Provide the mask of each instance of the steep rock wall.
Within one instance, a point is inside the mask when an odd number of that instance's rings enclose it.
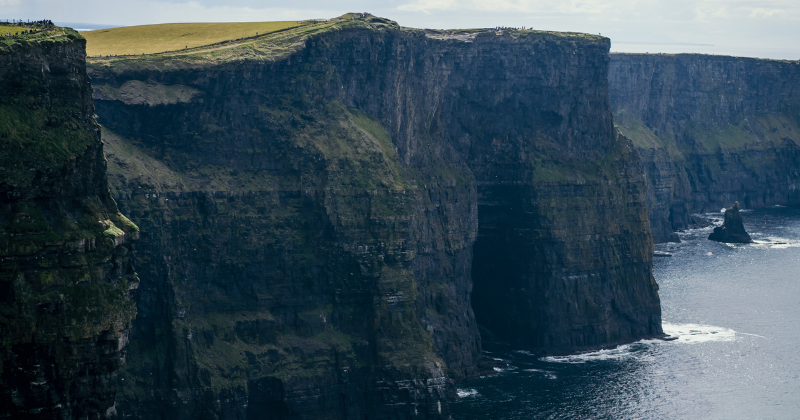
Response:
[[[139,229],[119,212],[108,190],[100,131],[93,114],[92,92],[85,66],[85,41],[76,32],[55,28],[46,39],[6,40],[0,46],[0,418],[29,419],[101,418],[113,410],[116,393],[116,375],[124,359],[124,348],[135,307],[128,291],[139,283],[130,261],[130,241],[137,237]]]
[[[479,31],[436,32],[400,29],[392,22],[367,17],[332,24],[328,30],[211,53],[97,62],[92,65],[97,111],[105,127],[112,186],[121,206],[143,229],[137,253],[142,269],[128,368],[117,408],[123,416],[146,417],[162,412],[167,418],[252,418],[258,413],[273,418],[410,418],[447,416],[448,379],[475,375],[481,344],[477,321],[497,338],[544,354],[580,350],[661,333],[657,288],[651,276],[651,249],[641,172],[628,140],[614,134],[607,99],[608,39],[577,34]],[[527,264],[517,272],[491,269],[498,261],[486,256],[495,251],[517,251]],[[499,302],[489,306],[471,293],[474,287],[497,292]],[[164,101],[165,91],[193,91],[189,99]],[[520,313],[519,331],[502,327],[503,318]]]
[[[612,54],[609,73],[611,105],[616,124],[635,144],[641,156],[648,182],[651,227],[656,241],[676,240],[673,231],[686,228],[691,224],[690,213],[716,211],[738,201],[746,208],[800,203],[800,169],[800,64],[793,62],[717,56],[691,55]]]

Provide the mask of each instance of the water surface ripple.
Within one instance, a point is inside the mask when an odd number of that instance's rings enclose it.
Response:
[[[593,353],[563,357],[537,358],[525,351],[495,352],[487,355],[508,360],[509,368],[492,377],[479,379],[459,384],[459,401],[451,406],[454,419],[785,419],[800,419],[800,330],[794,322],[800,319],[800,209],[783,207],[742,212],[746,228],[757,243],[746,245],[729,245],[706,240],[710,227],[682,233],[682,244],[658,244],[655,249],[672,253],[672,258],[656,258],[654,273],[660,288],[665,332],[680,337],[674,341],[647,340]],[[708,215],[720,219],[720,215]]]

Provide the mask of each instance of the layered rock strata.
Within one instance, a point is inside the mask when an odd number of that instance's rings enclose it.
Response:
[[[118,369],[123,362],[128,329],[136,309],[128,291],[139,283],[131,263],[130,243],[138,234],[138,228],[120,213],[108,190],[100,131],[93,114],[92,92],[85,66],[85,41],[75,31],[52,28],[39,36],[19,37],[0,43],[0,419],[46,419],[99,418],[113,412]]]
[[[800,63],[796,62],[688,54],[674,55],[648,54],[612,54],[609,74],[611,103],[616,125],[634,142],[641,157],[647,180],[651,227],[656,241],[678,240],[673,232],[691,226],[691,213],[715,211],[736,200],[747,208],[800,203]]]
[[[205,418],[447,418],[452,381],[475,374],[481,348],[478,322],[496,339],[546,354],[586,349],[661,334],[659,299],[651,273],[652,243],[648,228],[643,174],[630,142],[614,132],[607,101],[608,39],[593,36],[522,31],[424,31],[400,28],[391,21],[360,15],[310,25],[224,49],[117,60],[98,60],[91,64],[97,111],[104,129],[112,188],[121,208],[143,229],[137,252],[141,280],[129,356],[117,408],[122,417]]]

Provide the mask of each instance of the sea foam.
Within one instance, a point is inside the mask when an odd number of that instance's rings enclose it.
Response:
[[[459,398],[464,398],[473,397],[478,395],[478,393],[476,389],[457,389],[457,394]]]
[[[717,341],[731,341],[735,340],[735,331],[728,328],[715,326],[696,324],[674,324],[666,322],[662,322],[662,326],[664,333],[673,337],[677,337],[676,342],[693,344]]]

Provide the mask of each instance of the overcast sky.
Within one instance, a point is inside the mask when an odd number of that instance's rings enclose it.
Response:
[[[468,0],[349,0],[334,2],[319,0],[297,0],[280,2],[267,0],[37,0],[0,0],[0,19],[50,19],[54,21],[114,25],[133,25],[180,22],[264,21],[335,17],[347,12],[367,12],[392,19],[404,26],[430,28],[462,28],[508,26],[523,26],[535,29],[599,33],[612,39],[612,51],[647,52],[694,52],[798,60],[800,56],[800,0],[502,0],[490,1]]]

